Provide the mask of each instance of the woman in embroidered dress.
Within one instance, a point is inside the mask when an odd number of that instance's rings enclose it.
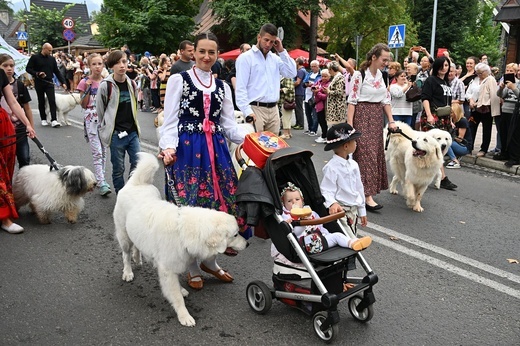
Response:
[[[360,70],[364,70],[364,76],[357,70],[352,77],[351,88],[348,100],[348,107],[347,122],[357,130],[364,134],[357,142],[357,149],[353,156],[360,168],[361,177],[364,188],[366,208],[369,212],[381,209],[383,205],[377,204],[372,197],[382,190],[388,189],[388,182],[385,157],[384,153],[383,132],[384,123],[381,114],[385,113],[388,120],[388,127],[392,129],[396,127],[392,114],[390,95],[385,85],[381,69],[388,65],[390,57],[390,51],[387,45],[381,43],[375,45],[366,56],[366,61],[360,66]]]
[[[190,70],[172,75],[166,89],[164,123],[161,129],[161,138],[159,143],[161,150],[159,156],[167,168],[169,176],[173,178],[178,196],[177,200],[181,205],[198,206],[222,211],[237,215],[234,193],[237,186],[237,178],[226,143],[226,138],[238,144],[243,142],[246,132],[239,128],[235,120],[231,91],[228,85],[212,76],[211,67],[217,59],[218,41],[213,33],[205,33],[197,36],[194,44],[196,65]],[[195,289],[200,289],[204,286],[200,269],[213,275],[223,282],[230,282],[234,279],[228,272],[219,267],[214,258],[202,262],[199,267],[195,260],[188,269],[188,285]],[[174,199],[166,185],[167,199],[171,201]]]
[[[8,113],[4,108],[0,107],[0,218],[1,222],[0,227],[8,233],[21,233],[25,229],[11,220],[19,217],[15,207],[14,198],[12,192],[12,180],[14,171],[16,152],[16,135],[15,130]],[[35,132],[24,112],[15,97],[12,90],[7,77],[3,69],[0,69],[0,98],[4,98],[11,111],[12,114],[25,124],[29,137],[34,138]]]

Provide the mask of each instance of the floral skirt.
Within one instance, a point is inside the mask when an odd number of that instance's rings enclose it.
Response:
[[[384,125],[383,116],[383,105],[380,103],[358,103],[355,108],[353,126],[355,130],[361,132],[362,136],[357,139],[357,148],[353,155],[360,168],[361,178],[366,196],[372,196],[377,194],[382,190],[388,189],[388,181],[384,149],[383,129]]]
[[[14,198],[12,192],[12,182],[14,170],[16,153],[16,145],[15,130],[7,112],[2,108],[0,106],[0,188],[0,220],[7,218],[18,218],[18,214],[15,207]]]

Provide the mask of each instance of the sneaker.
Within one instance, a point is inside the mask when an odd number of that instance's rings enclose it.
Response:
[[[9,226],[8,227],[2,224],[1,227],[2,229],[11,234],[16,234],[24,232],[24,228],[19,225],[15,223],[13,223]]]
[[[54,120],[51,122],[51,126],[54,128],[62,126],[61,125],[58,121]]]
[[[296,125],[292,126],[292,129],[297,130],[302,130],[303,128],[303,127],[299,125]]]
[[[319,137],[315,139],[315,142],[318,143],[326,143],[327,141],[326,139],[322,137]]]
[[[311,131],[307,133],[309,136],[315,136],[318,134],[316,132],[312,131]]]
[[[46,120],[42,120],[41,122],[41,126],[48,126],[49,124]]]
[[[446,166],[446,168],[451,169],[456,169],[461,168],[460,164],[454,161],[450,161]]]
[[[445,178],[441,180],[440,187],[449,190],[453,190],[457,188],[458,186],[454,184],[449,180],[447,176]]]
[[[105,196],[111,193],[112,192],[109,185],[106,182],[99,187],[99,192],[101,196]]]
[[[309,130],[305,130],[304,129],[303,134],[308,134],[311,132]]]

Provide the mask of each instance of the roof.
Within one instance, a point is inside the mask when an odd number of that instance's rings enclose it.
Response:
[[[511,22],[520,21],[520,4],[518,0],[508,0],[507,2],[506,0],[497,14],[494,19],[495,21],[506,22]]]
[[[0,22],[0,32],[7,43],[13,47],[18,48],[18,42],[17,38],[16,33],[19,29],[22,23],[14,18],[14,16],[10,15],[7,13],[8,18],[8,22],[7,26],[1,19]]]
[[[49,10],[62,10],[65,6],[69,4],[75,5],[66,12],[66,16],[70,17],[76,21],[78,21],[84,24],[86,32],[83,34],[88,35],[92,34],[90,26],[90,19],[88,11],[86,4],[73,3],[67,2],[52,1],[40,0],[30,0],[30,5],[35,5],[39,7]]]

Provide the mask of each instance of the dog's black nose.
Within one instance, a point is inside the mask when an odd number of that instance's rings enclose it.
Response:
[[[443,149],[441,150],[445,150],[445,149],[447,145],[446,144],[442,144],[441,148]]]

